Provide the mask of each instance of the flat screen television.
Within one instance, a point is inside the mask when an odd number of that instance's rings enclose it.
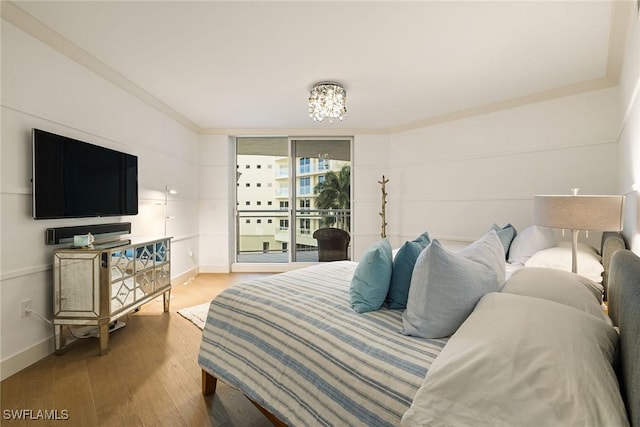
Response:
[[[137,156],[102,147],[78,140],[37,129],[32,129],[33,157],[33,175],[32,180],[33,202],[33,219],[71,218],[136,215],[138,211]]]

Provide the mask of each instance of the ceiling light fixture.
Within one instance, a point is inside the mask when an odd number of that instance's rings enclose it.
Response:
[[[311,90],[309,98],[309,117],[316,122],[320,122],[327,117],[331,124],[334,119],[344,120],[346,117],[346,91],[340,83],[332,82],[321,82],[315,84]]]

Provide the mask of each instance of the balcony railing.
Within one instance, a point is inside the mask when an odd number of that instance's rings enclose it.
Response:
[[[331,165],[328,163],[320,163],[316,164],[299,166],[299,164],[296,169],[296,175],[304,175],[320,173],[325,173],[331,169]],[[289,177],[289,169],[290,168],[286,167],[276,169],[276,177],[278,178]]]
[[[236,217],[237,241],[237,262],[288,262],[289,258],[288,251],[295,247],[296,254],[295,261],[317,261],[317,242],[312,236],[316,229],[330,226],[344,229],[349,232],[350,222],[350,210],[342,209],[319,209],[299,208],[295,210],[296,216],[294,224],[287,210],[238,210]],[[291,243],[291,226],[295,226],[296,232]],[[286,226],[280,223],[285,220],[289,221]],[[303,227],[300,223],[301,219],[305,222]]]

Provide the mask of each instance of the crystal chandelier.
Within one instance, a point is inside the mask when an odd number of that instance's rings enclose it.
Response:
[[[321,82],[314,85],[310,93],[309,100],[309,116],[316,122],[320,122],[327,117],[330,123],[336,118],[342,121],[346,116],[346,92],[341,84],[334,82]]]

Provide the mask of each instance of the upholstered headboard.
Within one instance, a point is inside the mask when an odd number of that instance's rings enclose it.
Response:
[[[620,250],[612,254],[609,273],[609,314],[615,325],[619,327],[620,333],[619,359],[617,369],[621,391],[626,404],[630,422],[632,427],[640,427],[640,258],[629,250]]]
[[[604,288],[604,300],[608,299],[607,293],[608,281],[608,273],[610,269],[610,261],[613,254],[619,250],[626,249],[626,245],[624,239],[620,233],[616,232],[605,232],[602,234],[601,245],[601,253],[604,270],[602,283]]]

